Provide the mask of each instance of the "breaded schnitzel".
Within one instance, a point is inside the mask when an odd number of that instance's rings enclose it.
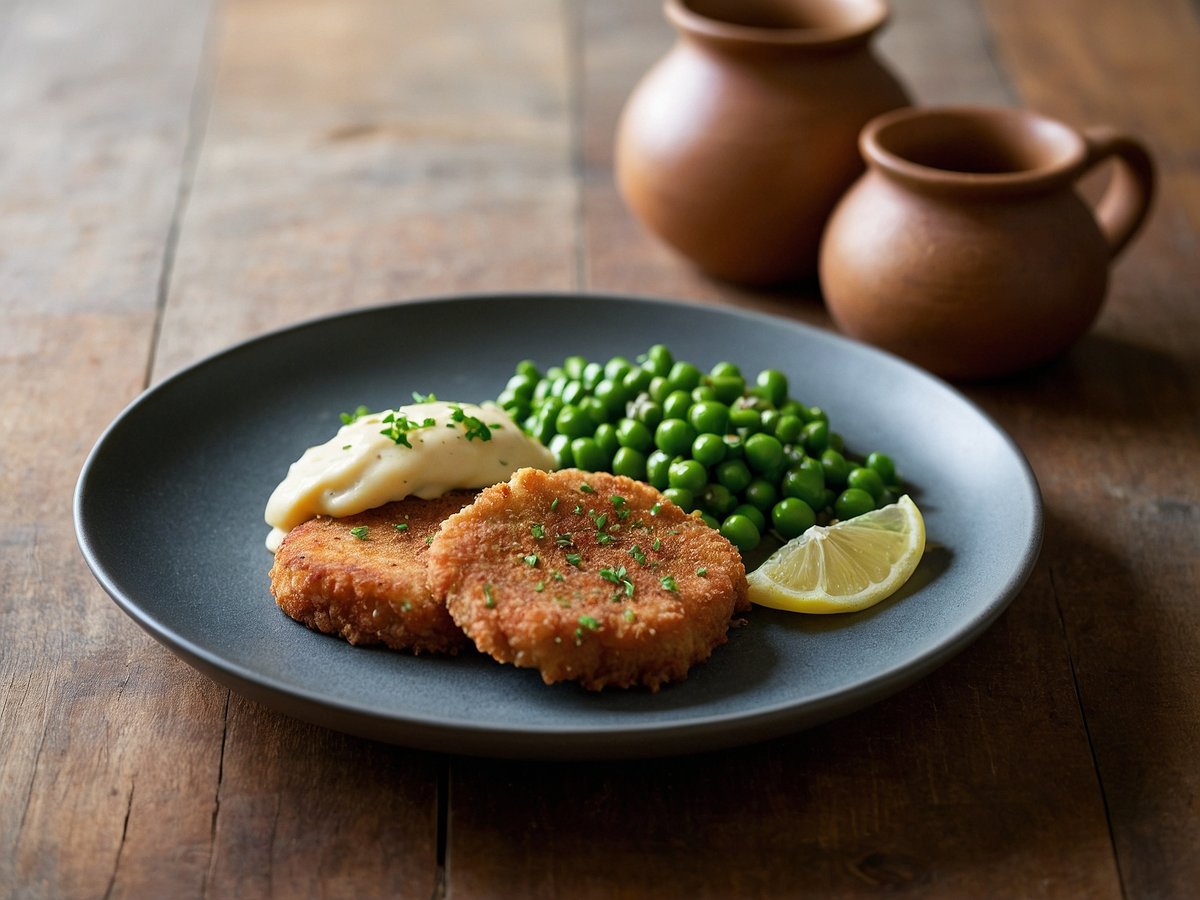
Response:
[[[528,468],[517,471],[508,482],[483,490],[472,505],[449,517],[435,536],[428,558],[429,584],[435,597],[444,598],[451,616],[480,649],[500,661],[539,669],[546,683],[575,679],[588,689],[642,685],[656,691],[662,683],[684,679],[690,666],[706,659],[724,641],[734,612],[749,609],[745,570],[738,550],[717,532],[671,503],[651,486],[624,477],[571,469],[550,473]]]
[[[445,518],[472,501],[475,491],[455,491],[430,501],[412,497],[351,516],[336,518],[320,516],[292,528],[280,546],[270,573],[272,593],[281,609],[289,616],[315,630],[338,635],[357,645],[384,644],[392,649],[437,653],[455,653],[469,643],[442,603],[431,595],[427,580],[426,563],[431,538]]]

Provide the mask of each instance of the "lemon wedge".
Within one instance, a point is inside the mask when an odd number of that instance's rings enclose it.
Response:
[[[771,555],[761,566],[748,575],[750,601],[777,609],[820,614],[858,611],[873,606],[897,591],[909,578],[925,552],[925,529],[921,512],[907,494],[891,505],[827,526],[813,526]]]

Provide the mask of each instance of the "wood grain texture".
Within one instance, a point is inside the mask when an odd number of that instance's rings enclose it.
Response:
[[[459,291],[569,288],[573,284],[575,185],[571,174],[566,45],[557,7],[538,0],[499,4],[468,0],[431,4],[399,4],[377,0],[330,3],[313,0],[264,0],[229,5],[224,18],[220,73],[194,189],[186,211],[155,372],[161,375],[228,343],[289,323],[326,313],[416,296]]]
[[[1046,559],[1000,623],[956,662],[879,706],[801,735],[738,751],[667,762],[590,765],[475,764],[453,768],[446,878],[458,895],[481,898],[505,878],[524,895],[593,897],[870,896],[899,889],[921,896],[1120,897],[1122,889],[1049,566]],[[672,38],[648,3],[588,3],[582,11],[582,67],[585,270],[588,288],[633,289],[783,313],[822,327],[829,322],[812,289],[752,294],[705,280],[638,228],[616,196],[611,177],[611,136],[623,97]],[[885,49],[888,57],[925,102],[1012,102],[1012,84],[989,52],[991,37],[978,5],[900,2]],[[512,820],[514,828],[496,829],[499,819]],[[1071,834],[1069,847],[1056,837]]]
[[[105,424],[142,388],[153,341],[160,276],[188,144],[190,99],[200,70],[207,13],[205,4],[123,2],[100,5],[62,1],[6,6],[0,48],[0,115],[5,135],[0,155],[0,549],[0,635],[0,892],[33,897],[97,897],[129,887],[122,864],[139,835],[158,830],[154,854],[177,853],[180,873],[200,874],[209,823],[203,806],[175,806],[168,800],[175,790],[212,793],[220,722],[220,695],[176,663],[121,615],[86,572],[71,527],[71,492],[86,453]],[[178,685],[174,703],[156,702],[164,678]]]
[[[1025,103],[1077,125],[1110,124],[1146,140],[1158,162],[1161,189],[1149,224],[1116,264],[1106,307],[1094,330],[1063,362],[1007,387],[995,386],[980,395],[991,409],[1013,424],[1042,480],[1052,527],[1047,534],[1048,566],[1072,658],[1128,897],[1187,897],[1200,879],[1200,775],[1194,750],[1200,745],[1200,708],[1195,689],[1200,680],[1200,623],[1194,602],[1200,590],[1200,328],[1200,171],[1196,160],[1200,107],[1175,86],[1200,86],[1200,17],[1193,3],[1162,0],[1139,5],[1065,2],[1035,17],[1022,17],[1015,3],[985,3],[998,48]]]

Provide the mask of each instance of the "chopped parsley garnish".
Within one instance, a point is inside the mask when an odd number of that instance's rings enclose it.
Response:
[[[599,570],[599,573],[602,578],[621,587],[625,595],[632,598],[635,590],[634,585],[631,580],[627,577],[628,573],[626,567],[622,565],[615,569],[606,567]]]
[[[530,526],[531,533],[534,538],[539,540],[545,538],[545,526],[539,523],[535,523]]]
[[[699,577],[706,577],[707,573],[707,567],[700,567],[696,569],[696,575]]]
[[[366,540],[368,537],[368,532],[369,530],[367,526],[358,526],[352,528],[349,530],[351,535],[360,540]]]
[[[573,546],[573,537],[571,533],[562,533],[556,536],[555,541],[558,546],[562,547]]]
[[[566,561],[571,565],[577,568],[581,568],[581,555],[577,553],[568,553],[565,557]]]
[[[364,405],[360,405],[351,413],[340,413],[340,419],[343,424],[350,424],[363,416],[368,415],[370,411],[368,407]]]
[[[392,527],[398,532],[402,532],[407,531],[409,527],[407,523],[393,523]]]
[[[483,588],[483,592],[485,599],[484,606],[487,608],[493,608],[497,605],[493,593],[492,584],[484,584]]]
[[[586,615],[582,615],[577,619],[580,625],[589,630],[594,631],[599,629],[599,624],[597,620],[590,616]]]
[[[628,554],[638,563],[645,567],[647,558],[644,551],[636,544],[629,549]]]
[[[539,580],[534,587],[535,592],[540,592],[544,591],[545,586],[545,582],[543,580]]]
[[[626,608],[624,613],[624,617],[626,621],[631,623],[636,620],[636,614],[632,608]]]
[[[413,608],[412,603],[406,599],[402,604],[401,608],[403,612],[410,612]]]
[[[432,427],[435,423],[434,418],[427,418],[420,422],[416,422],[405,415],[390,411],[381,421],[387,426],[379,432],[389,438],[396,444],[411,448],[411,444],[408,437],[408,433],[418,429]]]
[[[656,537],[652,544],[652,549],[657,552],[661,550],[662,543],[660,539]]]
[[[422,394],[414,390],[411,395],[414,402],[420,404],[437,401],[436,395],[432,392],[428,394]]]
[[[483,442],[491,441],[491,428],[478,418],[467,414],[460,405],[451,406],[450,418],[453,422],[463,425],[466,438],[470,441],[477,438]],[[500,427],[498,424],[491,427]]]
[[[557,570],[553,570],[551,576],[553,580],[560,581],[566,580],[563,574]]]
[[[523,560],[529,567],[537,567],[539,560],[538,554],[531,554],[523,556]]]
[[[551,502],[550,509],[552,512],[556,510],[558,506],[559,502],[559,498],[555,497]]]
[[[586,482],[582,482],[579,488],[579,491],[585,493],[592,494],[596,493],[594,488]]]
[[[650,516],[657,516],[661,510],[661,503],[656,502],[652,506],[650,510]]]
[[[677,592],[678,586],[673,576],[668,575],[661,578],[660,582],[663,588],[672,592]]]

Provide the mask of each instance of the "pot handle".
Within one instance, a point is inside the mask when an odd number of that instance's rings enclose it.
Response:
[[[1083,135],[1087,144],[1088,152],[1085,171],[1089,171],[1112,157],[1116,164],[1112,179],[1096,206],[1095,212],[1098,223],[1109,245],[1110,258],[1117,256],[1137,232],[1145,220],[1154,194],[1156,177],[1154,163],[1146,146],[1137,139],[1108,127],[1093,127],[1084,130]]]

